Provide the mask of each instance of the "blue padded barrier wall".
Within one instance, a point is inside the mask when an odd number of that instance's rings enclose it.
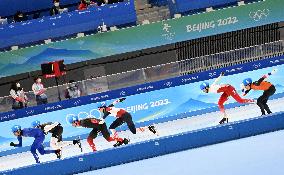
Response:
[[[117,26],[126,24],[135,23],[137,18],[135,9],[134,4],[134,0],[129,1],[107,5],[99,7],[91,7],[86,10],[82,11],[76,11],[48,17],[43,17],[39,19],[36,19],[18,23],[15,23],[3,26],[0,29],[0,47],[2,48],[7,47],[13,45],[17,45],[29,43],[46,39],[60,37],[65,36],[84,31],[96,30],[99,25],[102,25],[103,21],[107,26]]]
[[[168,0],[149,0],[149,3],[155,6],[164,6],[168,5]]]
[[[161,138],[124,146],[117,148],[100,151],[70,158],[62,160],[58,160],[36,165],[29,166],[13,170],[13,171],[0,172],[1,173],[7,175],[29,174],[33,171],[33,175],[47,175],[56,173],[57,174],[69,174],[76,173],[98,169],[144,159],[189,149],[223,142],[269,132],[284,129],[284,112],[281,113],[277,113],[262,117],[240,121],[223,125],[219,125],[215,127],[206,128]]]
[[[168,0],[169,8],[170,8],[170,12],[172,16],[177,13],[183,13],[191,11],[197,11],[201,9],[204,9],[209,7],[224,6],[236,3],[239,1],[237,0],[201,0],[203,1],[197,0]]]

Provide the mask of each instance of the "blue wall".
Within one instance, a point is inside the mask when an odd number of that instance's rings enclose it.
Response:
[[[237,4],[238,0],[201,0],[203,1],[197,0],[168,0],[170,11],[172,16],[177,13],[183,13],[191,11],[197,11],[201,9],[204,9],[209,7],[213,7],[224,6],[232,4]]]
[[[133,0],[125,2],[97,7],[91,7],[86,10],[82,11],[76,11],[53,16],[49,17],[43,17],[39,19],[30,20],[23,22],[6,25],[0,28],[0,47],[2,48],[7,47],[13,45],[19,45],[29,43],[46,39],[60,37],[65,36],[84,31],[96,30],[99,25],[102,25],[103,21],[107,26],[117,26],[131,23],[135,23],[137,18]]]
[[[121,147],[113,149],[109,149],[70,158],[62,160],[58,160],[36,165],[28,166],[11,171],[3,172],[7,175],[30,174],[32,171],[34,175],[48,175],[52,173],[61,174],[70,174],[93,170],[135,161],[180,151],[199,147],[218,143],[265,133],[282,129],[284,129],[284,113],[275,113],[275,114],[257,118],[240,121],[223,125],[219,125],[215,127],[206,128],[198,130],[161,138]]]

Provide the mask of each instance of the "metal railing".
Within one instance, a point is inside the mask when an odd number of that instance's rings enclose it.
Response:
[[[258,60],[279,55],[283,55],[284,51],[284,41],[279,41],[243,48],[224,52],[216,54],[208,55],[190,59],[144,68],[106,76],[80,81],[75,83],[82,92],[81,96],[89,95],[135,85],[175,77],[182,75],[229,66]],[[47,94],[49,103],[59,101],[58,95],[65,101],[65,93],[66,89],[70,84],[63,85],[47,88],[46,94]],[[12,96],[0,97],[0,112],[10,111],[12,106]],[[36,101],[33,92],[25,92],[29,100],[28,106],[36,106]]]

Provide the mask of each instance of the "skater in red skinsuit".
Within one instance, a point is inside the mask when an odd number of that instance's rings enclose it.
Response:
[[[78,116],[71,116],[68,118],[68,122],[73,125],[72,126],[76,127],[80,127],[91,128],[92,130],[89,135],[87,139],[87,141],[89,144],[92,150],[95,151],[97,150],[95,145],[93,141],[97,136],[99,132],[101,132],[103,137],[109,142],[113,141],[117,141],[117,143],[113,145],[115,146],[113,147],[119,146],[123,144],[128,144],[128,140],[125,138],[123,139],[117,136],[116,138],[110,136],[110,133],[109,133],[106,125],[105,122],[95,118],[88,118],[79,120]]]
[[[208,93],[222,93],[222,94],[219,99],[218,104],[220,110],[224,117],[222,119],[219,123],[222,124],[229,121],[224,107],[224,104],[228,99],[231,95],[237,102],[242,103],[252,103],[255,101],[251,99],[245,99],[241,98],[239,94],[238,94],[233,86],[229,84],[217,84],[217,82],[222,78],[220,77],[224,76],[224,73],[221,73],[219,77],[215,80],[213,84],[209,86],[209,83],[205,82],[203,82],[200,86],[200,88],[203,92]]]

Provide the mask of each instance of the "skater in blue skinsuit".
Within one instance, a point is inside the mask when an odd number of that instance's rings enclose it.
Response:
[[[37,128],[28,128],[20,129],[22,128],[18,125],[16,125],[12,127],[12,131],[17,138],[19,142],[20,143],[16,144],[13,142],[10,143],[10,146],[18,147],[22,147],[22,137],[34,137],[35,139],[32,145],[30,150],[34,157],[36,161],[36,163],[40,163],[38,155],[36,152],[36,149],[42,155],[46,154],[55,153],[57,156],[58,157],[59,152],[60,154],[60,150],[44,150],[43,143],[45,136],[42,130]]]

